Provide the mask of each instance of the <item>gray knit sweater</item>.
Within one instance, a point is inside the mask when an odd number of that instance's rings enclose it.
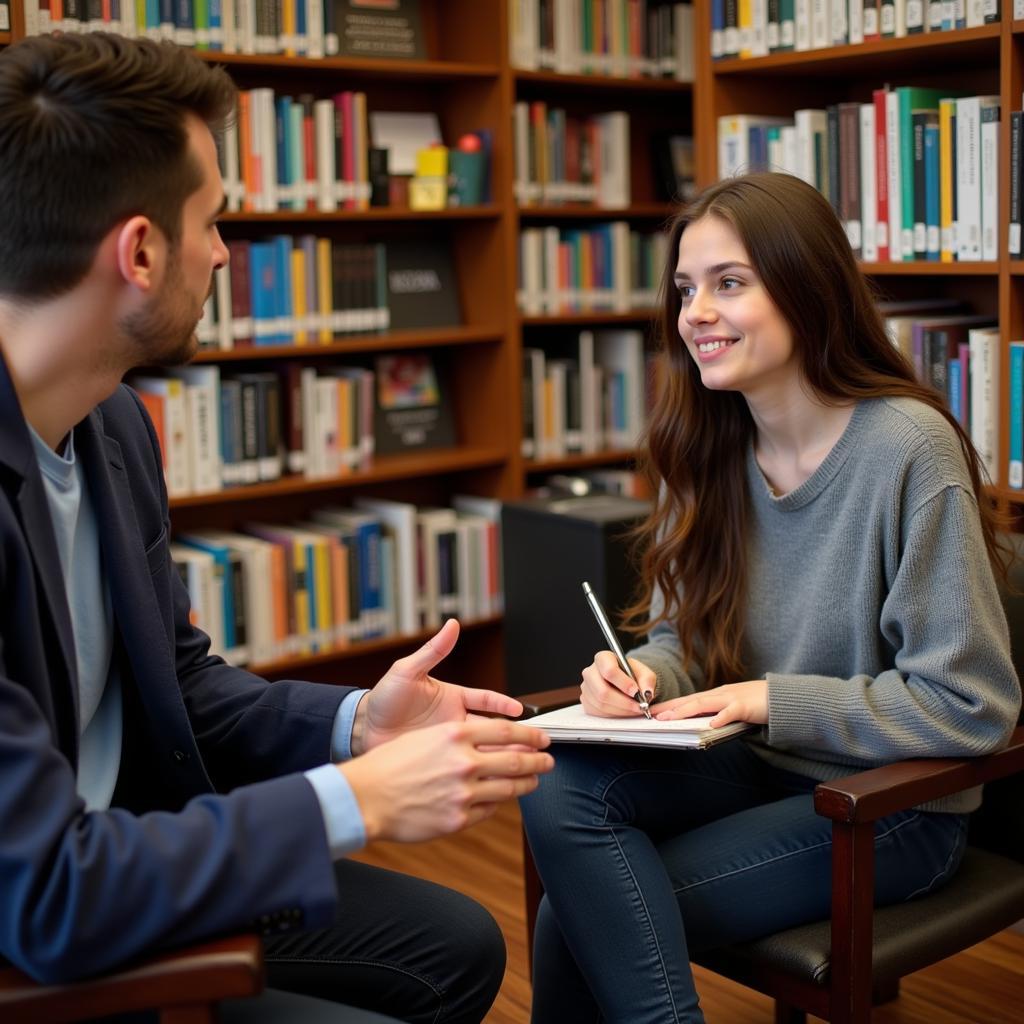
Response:
[[[774,499],[749,449],[747,481],[750,496],[749,599],[742,651],[748,679],[768,679],[769,725],[747,740],[767,762],[822,781],[909,757],[980,755],[1005,745],[1018,715],[1022,691],[1011,662],[1006,621],[987,557],[969,477],[954,431],[938,412],[907,398],[859,402],[842,437],[811,477],[791,493]],[[702,682],[699,665],[684,673],[675,625],[664,623],[652,629],[648,643],[629,653],[657,673],[659,701],[694,691]],[[980,788],[928,806],[928,810],[970,811],[980,803]]]

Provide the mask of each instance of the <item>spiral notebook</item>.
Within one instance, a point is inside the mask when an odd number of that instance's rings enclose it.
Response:
[[[547,732],[553,742],[606,743],[646,746],[703,749],[755,728],[750,723],[738,722],[719,727],[710,727],[711,715],[670,721],[649,720],[642,718],[615,719],[588,715],[579,703],[556,711],[545,713],[528,720],[527,724]]]

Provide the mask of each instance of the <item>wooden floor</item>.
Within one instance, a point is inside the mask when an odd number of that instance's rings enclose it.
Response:
[[[521,846],[518,811],[513,803],[502,807],[494,818],[461,835],[423,845],[376,844],[359,856],[361,860],[434,880],[472,895],[492,912],[504,933],[510,955],[503,987],[487,1019],[488,1024],[525,1024],[529,1018],[530,991],[527,970]],[[872,1021],[879,1024],[1019,1024],[1024,1020],[1024,934],[1008,931],[949,960],[904,980],[899,1000],[876,1010]],[[709,1024],[772,1024],[772,1003],[765,997],[696,968],[704,1012]]]

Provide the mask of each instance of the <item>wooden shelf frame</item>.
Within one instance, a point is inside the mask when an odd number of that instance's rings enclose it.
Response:
[[[325,344],[315,343],[304,345],[251,345],[226,350],[209,348],[201,350],[192,361],[196,363],[217,363],[291,359],[305,360],[347,356],[364,353],[423,348],[440,348],[467,345],[500,343],[503,339],[503,327],[499,325],[461,325],[457,327],[397,331],[378,334],[355,334],[338,336],[333,342]]]

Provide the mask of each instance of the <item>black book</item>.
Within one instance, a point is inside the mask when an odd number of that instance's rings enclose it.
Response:
[[[386,248],[387,278],[387,300],[390,313],[390,329],[396,330],[460,325],[462,320],[451,250],[446,238],[424,238],[388,242]]]
[[[334,0],[325,6],[332,9],[333,30],[338,34],[338,55],[378,59],[383,58],[422,60],[427,58],[419,0],[390,0],[385,5],[379,0]]]
[[[1024,129],[1024,111],[1013,111],[1011,115],[1010,142],[1010,198],[1009,221],[1009,253],[1011,257],[1020,258],[1024,250],[1021,239],[1022,229],[1022,207],[1021,203],[1023,167],[1022,162],[1022,129]]]

